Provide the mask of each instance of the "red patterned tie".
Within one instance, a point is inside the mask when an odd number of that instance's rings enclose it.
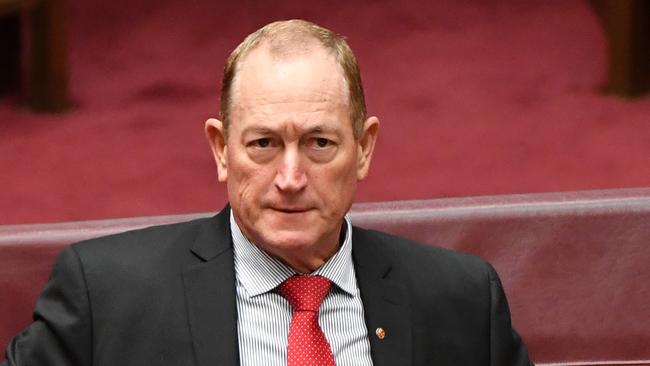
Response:
[[[329,344],[318,323],[318,309],[331,286],[331,281],[321,276],[305,275],[298,275],[290,278],[283,282],[278,288],[281,295],[287,299],[293,310],[293,314],[290,326],[288,341],[288,366],[335,366],[333,355]]]

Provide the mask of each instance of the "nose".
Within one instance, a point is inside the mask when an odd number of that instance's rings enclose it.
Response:
[[[301,163],[298,148],[288,147],[283,152],[275,178],[274,183],[278,190],[288,193],[293,193],[298,192],[305,188],[307,184],[307,177],[304,171],[301,167]]]

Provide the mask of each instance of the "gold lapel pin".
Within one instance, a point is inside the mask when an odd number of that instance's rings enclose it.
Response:
[[[378,339],[383,340],[385,338],[386,334],[385,330],[383,329],[384,328],[378,327],[375,332],[376,335]]]

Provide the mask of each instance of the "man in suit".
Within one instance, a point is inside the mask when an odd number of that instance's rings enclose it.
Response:
[[[295,20],[272,23],[249,35],[228,58],[222,88],[221,119],[208,119],[205,130],[218,168],[218,178],[227,185],[230,204],[213,218],[144,229],[74,244],[60,254],[48,283],[36,305],[33,324],[9,344],[4,365],[313,365],[467,365],[516,366],[531,365],[522,342],[512,328],[507,303],[497,275],[490,265],[478,258],[420,244],[382,233],[353,227],[347,218],[357,183],[367,175],[379,127],[378,118],[367,116],[358,66],[350,48],[340,36],[306,21]]]

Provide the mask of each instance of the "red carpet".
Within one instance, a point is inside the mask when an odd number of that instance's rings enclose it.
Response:
[[[357,54],[363,71],[369,108],[383,123],[370,178],[360,186],[359,201],[644,186],[650,184],[650,98],[628,101],[598,93],[606,77],[606,46],[603,32],[586,1],[437,1],[433,2],[351,1],[336,3],[304,1],[222,1],[138,0],[128,1],[70,0],[70,81],[76,109],[61,116],[38,115],[19,108],[14,98],[0,98],[0,224],[71,220],[216,210],[225,203],[225,190],[216,181],[216,173],[202,131],[204,119],[217,114],[219,81],[226,54],[248,33],[271,20],[299,17],[309,19],[346,35]]]

